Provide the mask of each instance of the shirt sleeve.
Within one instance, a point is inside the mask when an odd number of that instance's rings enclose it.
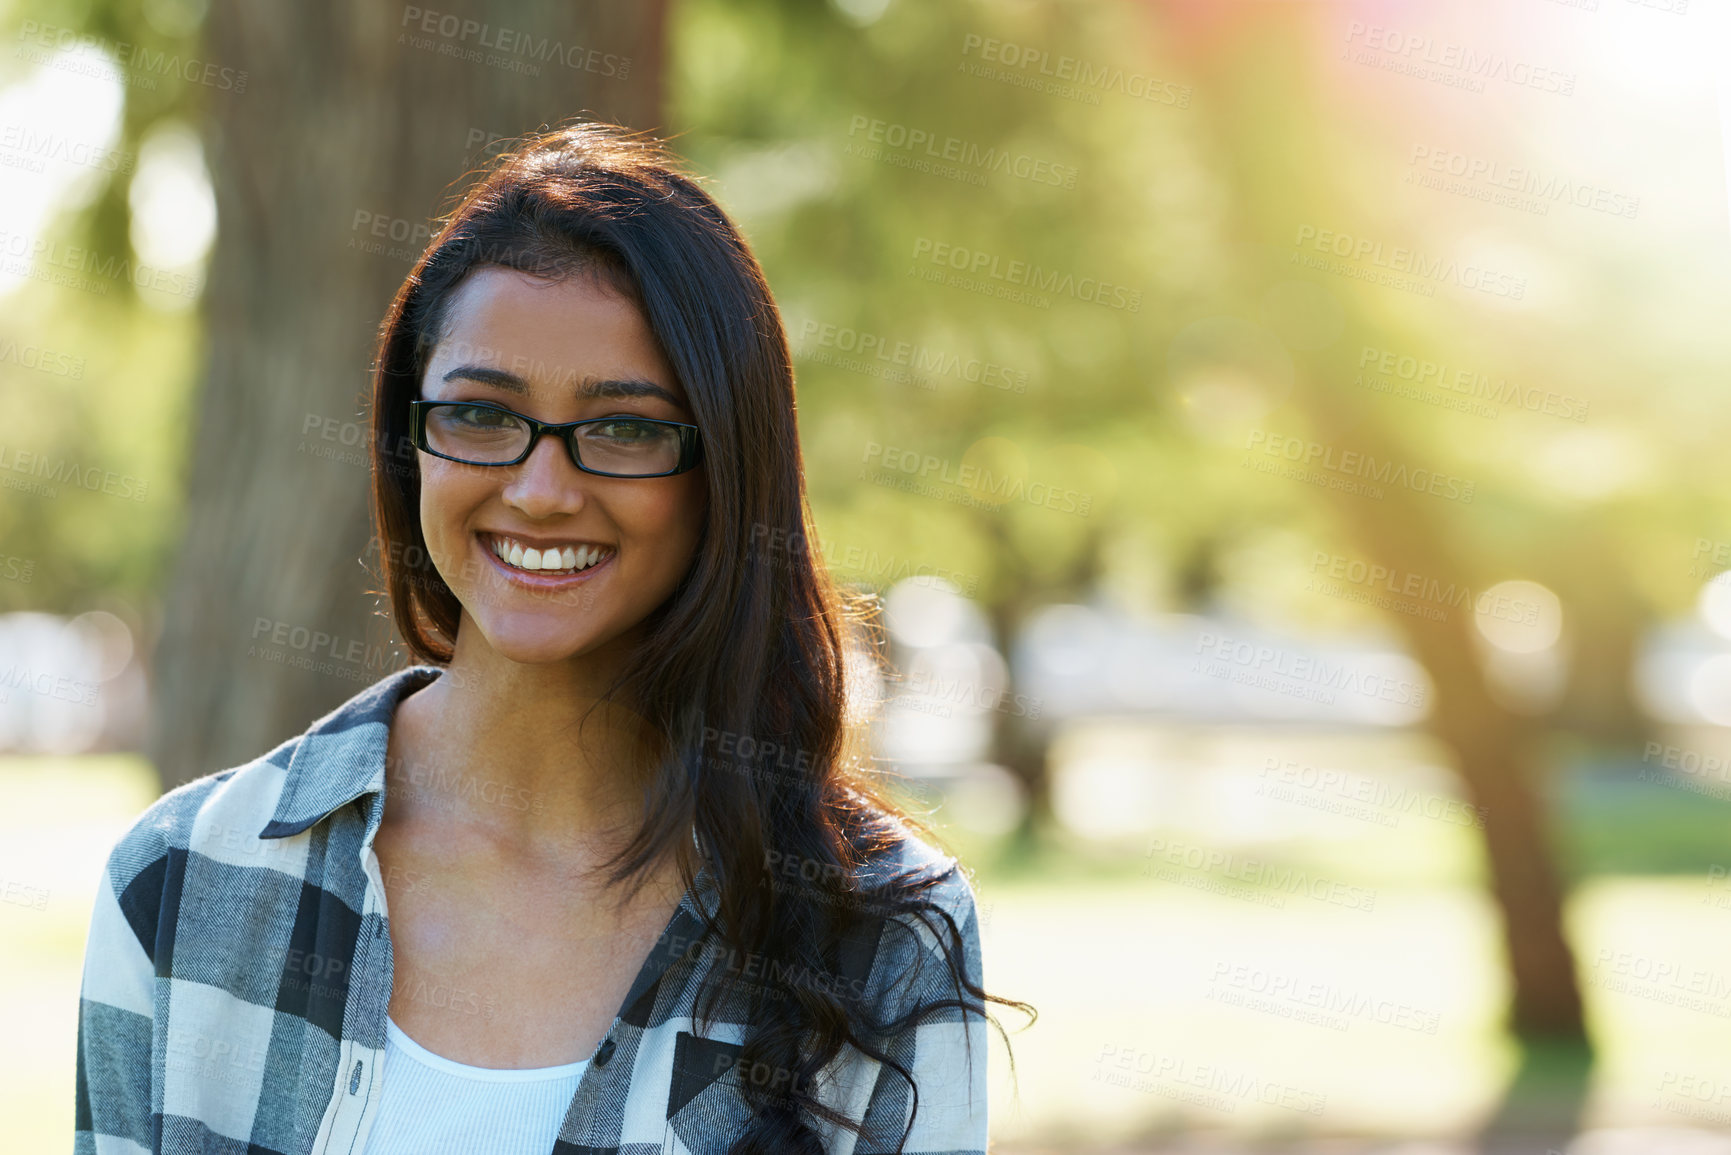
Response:
[[[943,1000],[960,1000],[970,1008],[946,1007],[925,1013],[890,1040],[886,1053],[911,1074],[918,1095],[891,1065],[880,1063],[855,1155],[886,1155],[897,1150],[906,1130],[903,1155],[984,1153],[987,1147],[987,1032],[982,1003],[963,988],[960,992],[938,938],[953,938],[941,916],[932,911],[917,927],[893,928],[885,933],[893,968],[904,973],[891,977],[892,1006],[899,1017],[920,1005]],[[964,975],[978,987],[983,981],[975,900],[971,889],[959,868],[930,891],[931,898],[955,921]]]
[[[84,959],[77,1025],[75,1155],[140,1155],[154,1151],[152,1050],[156,969],[145,943],[154,944],[154,910],[160,887],[152,895],[151,876],[160,871],[128,869],[138,856],[130,834],[109,856],[99,882]]]

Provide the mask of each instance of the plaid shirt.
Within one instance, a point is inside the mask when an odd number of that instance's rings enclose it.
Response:
[[[436,667],[416,666],[388,675],[286,743],[245,765],[188,782],[153,803],[113,848],[100,883],[84,961],[77,1044],[75,1151],[80,1153],[213,1152],[236,1155],[360,1155],[378,1111],[393,967],[385,891],[372,845],[385,805],[387,730],[400,697],[440,675]],[[750,977],[763,977],[706,932],[700,912],[714,914],[714,878],[704,866],[654,948],[584,1074],[561,1124],[552,1155],[722,1152],[749,1119],[744,1081],[773,1086],[768,1075],[736,1061],[747,1029],[743,995],[722,1001],[713,1022],[694,1024],[695,995],[708,968],[725,965]],[[978,1013],[938,1011],[893,1039],[887,1051],[913,1074],[920,1091],[907,1153],[983,1152],[986,1146],[985,1031]],[[889,1015],[955,992],[930,930],[885,934],[885,921],[829,982]],[[840,1155],[892,1152],[901,1138],[912,1101],[905,1080],[849,1048],[813,1085],[813,1094],[864,1125],[861,1135],[825,1124],[825,1149]],[[981,981],[973,894],[959,868],[929,893],[962,929],[968,978]],[[910,835],[897,845],[895,865],[947,869],[952,863]]]

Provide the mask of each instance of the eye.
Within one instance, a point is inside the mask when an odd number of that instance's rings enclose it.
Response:
[[[452,426],[474,429],[499,429],[512,427],[517,424],[515,417],[510,414],[494,409],[477,405],[455,405],[441,410],[441,417]]]
[[[587,437],[611,441],[621,444],[631,444],[660,439],[668,433],[666,428],[644,420],[624,419],[615,419],[584,427],[584,432]]]

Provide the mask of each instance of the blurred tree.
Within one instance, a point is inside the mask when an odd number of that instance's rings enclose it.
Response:
[[[205,22],[203,57],[248,72],[247,90],[210,100],[205,135],[220,220],[205,299],[209,362],[199,396],[183,537],[166,597],[165,624],[156,659],[155,728],[149,752],[166,786],[255,757],[405,660],[400,652],[384,659],[385,628],[369,606],[365,404],[374,334],[394,292],[430,236],[428,223],[487,144],[583,113],[645,129],[660,126],[664,0],[624,5],[542,5],[522,0],[388,7],[216,0]]]
[[[1511,1027],[1521,1036],[1586,1040],[1575,960],[1564,932],[1561,888],[1539,788],[1552,719],[1514,708],[1488,684],[1475,640],[1476,620],[1469,608],[1438,621],[1400,614],[1389,615],[1435,683],[1430,727],[1453,750],[1471,802],[1481,810],[1492,891],[1499,908],[1512,985]],[[1212,5],[1172,4],[1161,12],[1202,92],[1198,102],[1231,175],[1227,197],[1244,278],[1254,290],[1290,279],[1289,241],[1298,222],[1327,218],[1322,207],[1343,203],[1333,182],[1345,167],[1326,163],[1341,152],[1334,129],[1348,120],[1320,94],[1309,56],[1292,45],[1317,42],[1310,28],[1321,12],[1259,3],[1255,20],[1236,19]],[[1343,387],[1357,375],[1360,348],[1425,349],[1433,336],[1368,308],[1360,293],[1323,291],[1342,305],[1342,337],[1318,348],[1295,350],[1294,401],[1324,445],[1349,446],[1380,461],[1424,461],[1426,449],[1377,409]],[[1396,485],[1379,501],[1328,489],[1329,500],[1362,555],[1396,574],[1471,576],[1474,590],[1493,583],[1483,553],[1463,544],[1486,505],[1443,513],[1443,502]],[[1628,670],[1633,598],[1600,571],[1589,584],[1599,604],[1617,607],[1620,627],[1585,657]],[[1587,693],[1617,705],[1607,718],[1632,719],[1625,686],[1594,678]],[[1569,574],[1560,571],[1552,579],[1567,591]],[[1505,564],[1516,554],[1511,549],[1492,562]]]

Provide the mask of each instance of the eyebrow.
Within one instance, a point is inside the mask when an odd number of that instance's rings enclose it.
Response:
[[[587,377],[578,383],[576,392],[579,397],[621,399],[645,397],[659,399],[677,407],[683,405],[673,393],[655,382],[641,378],[606,379]],[[496,368],[480,366],[460,366],[445,373],[442,381],[466,380],[499,388],[518,395],[527,395],[530,387],[525,379],[513,373]]]

